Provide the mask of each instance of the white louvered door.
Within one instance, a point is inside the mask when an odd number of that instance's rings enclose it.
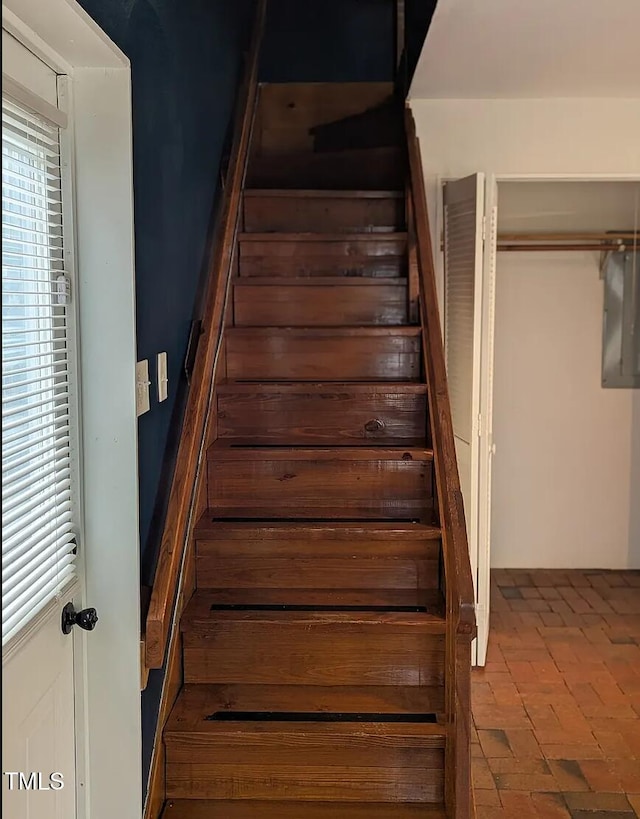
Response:
[[[465,513],[471,563],[476,595],[478,601],[479,551],[478,535],[479,519],[479,442],[480,388],[484,199],[484,174],[477,174],[463,179],[447,183],[444,189],[444,251],[445,269],[444,338],[453,427]],[[486,635],[479,633],[479,640],[474,643],[473,662],[477,663],[477,642],[486,640]]]

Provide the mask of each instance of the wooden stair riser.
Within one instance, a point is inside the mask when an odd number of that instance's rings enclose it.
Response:
[[[244,230],[248,232],[359,232],[370,231],[391,232],[404,229],[404,195],[385,192],[359,192],[303,191],[263,191],[245,191],[243,204]]]
[[[423,386],[392,387],[369,387],[358,389],[357,385],[344,384],[334,387],[327,385],[312,386],[260,385],[239,387],[234,393],[232,385],[217,394],[217,430],[219,439],[233,439],[239,443],[298,445],[351,445],[355,443],[398,444],[418,445],[427,443],[425,436],[427,425],[426,391]]]
[[[169,801],[161,819],[446,819],[445,811],[441,807],[418,803],[369,803],[323,802],[265,801],[242,800],[237,802],[226,800],[182,799]]]
[[[208,464],[208,504],[219,517],[247,518],[340,519],[366,518],[411,520],[424,518],[432,504],[432,461],[418,453],[408,451],[389,458],[377,457],[375,451],[367,450],[368,457],[357,458],[346,452],[322,456],[312,450],[292,450],[277,457],[267,449],[264,453],[233,447],[226,454],[222,450],[210,449]]]
[[[178,763],[167,767],[166,791],[169,798],[272,800],[292,800],[380,802],[425,802],[442,803],[444,775],[441,768],[382,768],[352,767],[347,770],[339,766],[278,766],[265,763],[260,765],[250,764],[221,765],[204,761],[199,763]],[[434,751],[434,767],[437,761]],[[300,816],[305,816],[303,808]]]
[[[367,190],[400,189],[405,183],[405,160],[403,151],[390,147],[374,149],[315,153],[308,151],[294,151],[257,155],[250,164],[247,183],[252,188],[329,189],[362,189]]]
[[[224,619],[220,614],[209,624],[191,628],[183,634],[185,683],[299,684],[308,685],[442,685],[444,670],[444,638],[442,634],[429,633],[430,628],[380,621],[313,622],[308,619],[295,620],[291,617],[252,619]]]
[[[344,381],[410,381],[419,379],[421,367],[420,331],[413,332],[407,328],[380,328],[378,333],[374,329],[360,328],[353,330],[326,330],[246,329],[229,329],[226,346],[227,374],[229,378],[239,380]]]
[[[165,736],[168,766],[177,763],[196,764],[205,759],[211,764],[253,764],[258,766],[267,762],[275,767],[314,767],[319,766],[389,768],[441,768],[443,740],[431,741],[429,736],[421,736],[419,731],[410,732],[407,728],[416,727],[385,723],[367,726],[367,731],[357,724],[334,724],[312,722],[225,722],[216,724],[216,731],[199,732],[169,733]]]
[[[407,324],[408,318],[407,285],[403,280],[390,284],[374,279],[360,279],[367,286],[357,286],[358,279],[349,279],[346,284],[340,284],[341,279],[335,276],[336,282],[316,284],[314,279],[303,279],[304,287],[299,284],[276,284],[274,280],[268,279],[269,284],[253,283],[249,280],[239,279],[233,289],[234,323],[236,327],[314,327],[374,325],[390,326]]]
[[[387,278],[394,278],[406,275],[407,266],[406,255],[407,243],[405,234],[340,237],[335,235],[331,240],[319,236],[292,234],[259,235],[244,234],[239,245],[239,276],[244,277],[259,277],[352,276],[371,276]]]
[[[425,545],[425,552],[429,550],[429,556],[422,558],[371,557],[347,556],[332,558],[324,556],[299,556],[309,552],[308,544],[300,542],[297,556],[259,556],[251,555],[242,557],[235,555],[223,557],[209,555],[211,543],[197,542],[196,575],[198,588],[233,588],[237,589],[268,588],[335,589],[416,589],[439,588],[439,544],[432,542]],[[215,551],[219,553],[219,542]]]
[[[380,523],[329,523],[303,522],[271,523],[263,521],[253,523],[212,521],[212,511],[208,510],[195,527],[197,588],[225,589],[294,588],[311,589],[400,589],[404,588],[439,589],[441,542],[440,528],[424,524]]]
[[[418,726],[395,726],[319,725],[312,723],[283,724],[229,723],[216,726],[217,730],[199,733],[169,734],[165,739],[167,754],[167,789],[169,797],[280,799],[285,797],[334,801],[354,799],[361,801],[405,801],[440,802],[443,791],[443,739],[417,730]]]

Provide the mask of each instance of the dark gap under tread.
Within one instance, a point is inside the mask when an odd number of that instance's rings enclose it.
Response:
[[[252,604],[211,604],[210,611],[255,611],[260,612],[281,611],[304,612],[343,612],[347,613],[356,612],[389,613],[429,613],[428,606],[368,605],[322,605],[300,604]]]
[[[337,723],[396,723],[437,724],[437,715],[433,713],[418,714],[406,713],[393,714],[389,713],[368,713],[324,712],[235,711],[217,711],[205,717],[205,721],[214,721],[229,722],[233,721],[270,722],[314,722]]]

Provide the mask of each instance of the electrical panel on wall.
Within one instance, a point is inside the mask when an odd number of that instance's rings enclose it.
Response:
[[[602,380],[602,387],[629,388],[640,388],[640,253],[635,249],[609,253],[603,270],[604,286],[604,302]]]

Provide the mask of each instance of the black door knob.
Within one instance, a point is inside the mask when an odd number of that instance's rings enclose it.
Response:
[[[98,616],[95,608],[85,608],[77,613],[72,602],[68,602],[65,606],[62,613],[62,619],[61,626],[63,634],[69,634],[75,624],[84,630],[93,631],[98,621]]]

